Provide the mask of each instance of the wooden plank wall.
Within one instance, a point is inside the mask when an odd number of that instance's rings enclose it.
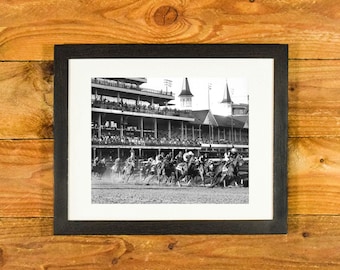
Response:
[[[337,1],[331,0],[168,0],[162,1],[140,0],[109,1],[97,0],[88,1],[78,0],[22,0],[0,1],[0,223],[0,269],[246,269],[340,269],[340,36],[340,8]],[[283,235],[231,236],[227,235],[169,236],[53,236],[53,45],[63,43],[289,43],[289,163],[288,168],[289,234]]]

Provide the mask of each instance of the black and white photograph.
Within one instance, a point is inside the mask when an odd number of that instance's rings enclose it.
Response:
[[[286,199],[287,119],[287,47],[282,45],[236,45],[60,45],[55,48],[56,59],[55,65],[55,180],[55,222],[55,233],[60,234],[130,234],[241,233],[281,233],[286,231],[287,204]]]
[[[158,78],[136,77],[110,78],[96,77],[91,79],[91,122],[92,136],[91,140],[92,156],[91,160],[92,204],[119,203],[148,203],[194,204],[201,203],[249,204],[249,185],[248,166],[249,160],[248,127],[248,114],[249,110],[247,82],[245,78]]]

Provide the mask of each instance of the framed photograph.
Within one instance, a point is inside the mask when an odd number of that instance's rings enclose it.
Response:
[[[168,45],[135,44],[131,45],[55,45],[55,94],[54,98],[55,152],[55,172],[54,177],[55,193],[54,234],[254,234],[287,233],[287,138],[288,46],[275,44],[252,45],[248,44],[176,44]]]

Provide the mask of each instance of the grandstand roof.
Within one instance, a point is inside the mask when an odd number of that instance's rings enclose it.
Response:
[[[214,115],[208,110],[201,110],[199,111],[193,111],[193,116],[195,119],[194,124],[209,125],[223,127],[231,127],[232,123],[234,128],[248,128],[248,116],[241,116],[243,117],[233,116],[234,117],[228,116]]]
[[[198,111],[192,111],[193,115],[195,119],[194,124],[196,124],[218,126],[218,124],[214,116],[211,112],[210,110],[200,110]]]
[[[243,128],[245,123],[237,119],[235,119],[235,117],[228,116],[214,115],[214,116],[218,123],[218,126],[223,127],[231,127],[232,123],[234,128]]]
[[[249,116],[247,115],[237,115],[233,116],[233,118],[243,123],[243,128],[249,128]]]

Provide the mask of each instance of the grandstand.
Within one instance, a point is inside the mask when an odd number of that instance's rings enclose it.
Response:
[[[171,152],[174,156],[180,151],[192,151],[197,155],[203,152],[214,152],[218,149],[219,156],[234,144],[239,145],[244,149],[248,149],[248,118],[246,114],[241,116],[233,115],[227,116],[213,115],[210,110],[191,111],[191,95],[188,79],[184,79],[183,88],[180,97],[183,109],[174,109],[170,102],[176,99],[174,93],[168,91],[143,88],[143,84],[147,82],[147,78],[92,78],[91,84],[92,88],[92,159],[110,156],[114,158],[119,157],[123,159],[127,158],[131,149],[135,150],[136,156],[140,159],[146,159],[161,152],[167,153]],[[234,107],[240,112],[240,106]],[[247,105],[243,107],[247,110]]]

